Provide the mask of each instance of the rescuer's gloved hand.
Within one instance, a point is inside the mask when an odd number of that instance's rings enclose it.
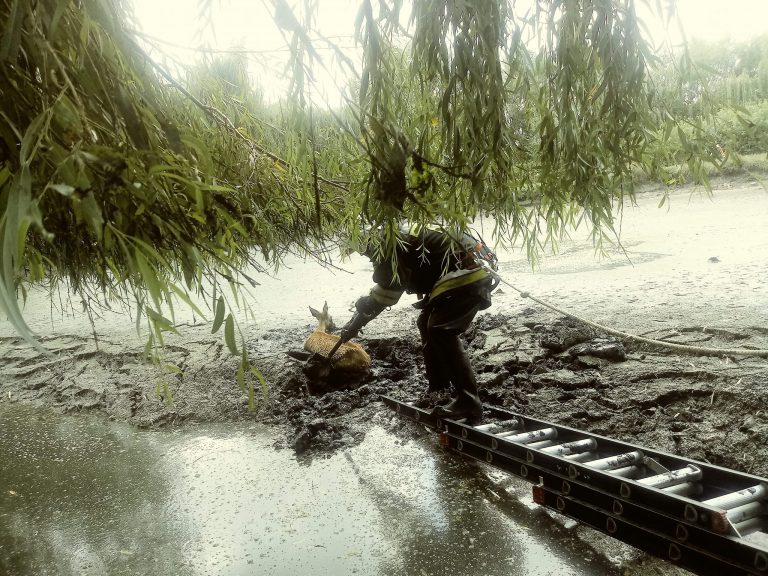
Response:
[[[342,341],[346,341],[357,336],[360,330],[383,311],[386,307],[375,300],[370,296],[364,296],[358,299],[355,304],[356,312],[353,316],[342,328],[341,337]]]
[[[356,301],[355,306],[358,313],[367,316],[369,321],[379,315],[387,306],[376,301],[371,295],[361,297]]]
[[[342,328],[340,338],[343,343],[357,336],[359,332],[374,316],[369,315],[358,311]]]

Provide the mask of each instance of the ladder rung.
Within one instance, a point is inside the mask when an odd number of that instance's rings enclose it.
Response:
[[[734,524],[740,523],[753,518],[758,517],[764,514],[766,510],[765,504],[756,501],[729,509],[727,512],[726,516],[729,521]]]
[[[495,435],[510,441],[522,444],[528,444],[545,440],[550,440],[557,437],[557,432],[555,428],[546,428],[542,429],[523,433],[505,432]]]
[[[612,474],[623,477],[629,478],[633,478],[639,475],[642,471],[641,467],[634,465],[630,466],[608,470]]]
[[[735,492],[726,494],[703,501],[704,504],[728,510],[739,506],[764,499],[768,494],[768,489],[763,483],[758,485]]]
[[[535,442],[527,444],[528,447],[536,449],[541,449],[549,447],[553,445],[553,442],[550,440],[542,440],[544,441]]]
[[[473,427],[475,430],[488,433],[497,433],[502,431],[506,431],[518,429],[520,426],[520,421],[516,419],[505,420],[505,421],[484,424]]]
[[[591,438],[579,440],[552,446],[545,448],[541,451],[558,456],[567,456],[572,454],[576,454],[596,449],[597,447],[597,441]]]
[[[641,462],[643,458],[643,454],[639,451],[634,451],[627,453],[608,457],[596,460],[584,462],[584,464],[592,468],[600,470],[611,470],[624,467]]]
[[[681,469],[636,480],[640,483],[654,488],[664,488],[680,484],[691,481],[700,480],[702,476],[701,470],[697,466],[690,465]]]
[[[569,455],[563,457],[569,461],[582,463],[587,461],[594,460],[598,455],[597,453],[589,451],[590,452],[586,452]]]
[[[682,496],[698,496],[702,494],[703,488],[701,484],[697,482],[688,482],[663,488],[662,490],[667,493]]]
[[[733,526],[739,534],[741,536],[745,536],[752,533],[765,530],[765,522],[763,518],[755,517],[738,523],[734,523]]]

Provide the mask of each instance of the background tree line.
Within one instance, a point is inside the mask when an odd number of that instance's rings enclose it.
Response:
[[[671,114],[686,121],[682,134],[675,134],[658,152],[670,166],[682,162],[685,153],[680,138],[695,139],[695,126],[702,127],[699,131],[706,139],[704,145],[709,147],[709,153],[715,160],[729,158],[730,162],[722,166],[727,169],[746,165],[761,172],[768,170],[765,158],[768,148],[768,36],[763,35],[741,43],[723,40],[709,42],[698,39],[691,41],[685,50],[675,55],[668,55],[653,73],[652,78],[658,87]]]

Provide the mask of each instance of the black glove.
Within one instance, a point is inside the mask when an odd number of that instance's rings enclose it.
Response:
[[[358,311],[342,328],[340,338],[343,343],[357,336],[360,330],[369,322],[374,318],[374,316]]]
[[[355,306],[358,313],[369,316],[369,321],[379,315],[387,306],[376,301],[371,295],[361,297],[356,301]]]
[[[374,300],[370,295],[361,297],[356,301],[355,306],[357,311],[353,316],[342,328],[340,339],[344,342],[357,336],[360,330],[383,311],[387,307]]]

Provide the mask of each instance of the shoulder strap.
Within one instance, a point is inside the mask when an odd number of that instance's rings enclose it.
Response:
[[[465,254],[462,260],[462,268],[467,269],[472,269],[487,266],[496,272],[498,269],[498,259],[493,251],[489,248],[480,235],[476,230],[472,230],[465,233],[462,238],[462,244]]]

